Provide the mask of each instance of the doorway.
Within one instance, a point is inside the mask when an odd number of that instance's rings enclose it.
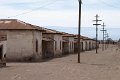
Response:
[[[64,55],[69,54],[69,42],[63,42],[62,47],[63,56]]]
[[[48,41],[42,40],[42,59],[47,59],[55,57],[54,56],[54,42],[52,41]]]

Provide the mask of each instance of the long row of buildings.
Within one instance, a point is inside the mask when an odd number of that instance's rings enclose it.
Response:
[[[44,59],[49,58],[58,57],[63,55],[72,53],[76,53],[78,49],[77,42],[77,35],[70,34],[62,32],[57,31],[55,30],[49,29],[39,26],[34,25],[27,23],[24,22],[16,19],[1,19],[0,22],[0,56],[0,60],[4,59],[5,57],[7,60],[8,61],[40,61]],[[86,51],[91,50],[96,48],[96,43],[94,39],[91,39],[87,37],[83,36],[81,36],[81,51]]]

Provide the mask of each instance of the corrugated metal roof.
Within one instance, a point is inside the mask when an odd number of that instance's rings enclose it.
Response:
[[[27,23],[24,22],[16,19],[0,19],[0,30],[44,30],[38,26]]]

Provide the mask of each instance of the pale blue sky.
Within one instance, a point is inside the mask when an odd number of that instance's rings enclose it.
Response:
[[[71,27],[77,27],[78,25],[78,0],[6,0],[0,0],[0,18],[8,18],[8,17],[17,19],[37,25],[42,26],[54,26]],[[99,14],[99,19],[102,19],[103,21],[99,23],[106,22],[104,23],[108,26],[105,27],[116,28],[120,28],[119,23],[120,25],[120,1],[118,0],[82,0],[83,4],[82,5],[82,27],[95,27],[93,24],[92,20],[96,18],[94,16],[97,14]]]
[[[2,13],[0,13],[0,18],[7,18],[7,17],[20,19],[21,20],[35,24],[45,26],[58,26],[71,27],[75,27],[77,26],[78,14],[78,0],[6,0],[0,0],[0,9]],[[93,22],[91,21],[93,20],[95,15],[98,14],[100,15],[100,19],[102,19],[108,26],[109,27],[119,27],[119,23],[120,19],[119,20],[120,14],[119,8],[120,10],[120,1],[118,0],[82,0],[83,4],[82,5],[82,26],[85,27],[92,27]],[[28,14],[23,14],[26,13]],[[15,16],[18,15],[20,16]],[[31,12],[32,11],[34,12]],[[19,15],[20,14],[22,15]]]

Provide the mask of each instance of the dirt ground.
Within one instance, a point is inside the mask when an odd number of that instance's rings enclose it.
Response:
[[[35,63],[7,63],[7,67],[5,68],[0,68],[0,80],[120,80],[120,51],[117,46],[111,45],[110,45],[108,49],[104,51],[102,51],[101,47],[98,51],[98,54],[95,53],[95,50],[91,51],[82,52],[81,55],[81,64],[78,64],[77,61],[77,54],[74,54],[70,55],[60,58],[56,58],[45,62]]]

